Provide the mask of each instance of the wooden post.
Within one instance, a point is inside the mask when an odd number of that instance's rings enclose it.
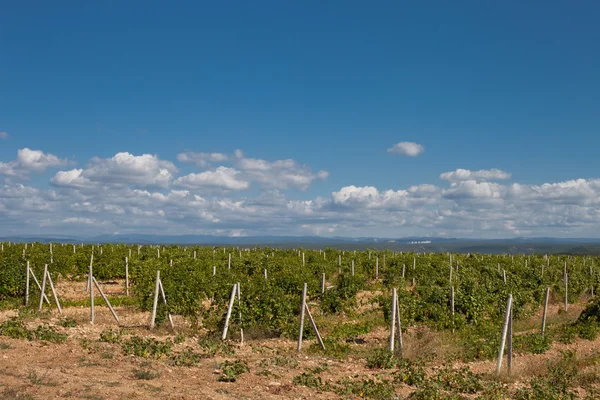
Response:
[[[267,269],[264,269],[264,277],[266,281],[268,278]]]
[[[240,332],[241,340],[242,345],[244,341],[244,336],[242,320],[241,303],[241,295],[240,282],[238,282],[237,285],[237,294],[238,306],[240,306],[239,313]]]
[[[548,304],[550,289],[551,288],[547,287],[545,293],[544,307],[543,312],[541,333],[543,337],[545,333],[546,321]]]
[[[309,306],[305,304],[307,314],[310,322],[317,338],[318,342],[322,348],[324,351],[325,349],[324,343],[316,325],[316,324],[312,316],[308,307]]]
[[[216,266],[213,266],[213,276],[216,276]]]
[[[125,258],[126,263],[125,270],[126,280],[125,285],[126,283],[126,296],[129,296],[129,274],[128,261],[128,257]]]
[[[27,261],[26,270],[26,281],[25,300],[25,306],[27,306],[29,301],[29,295],[30,277],[30,271],[29,273],[30,267],[30,263],[31,262]]]
[[[324,294],[325,290],[325,273],[322,273],[321,291],[322,294]]]
[[[47,270],[48,279],[50,286],[55,302],[56,305],[60,314],[62,315],[62,309],[59,302],[53,283],[50,273]]]
[[[507,339],[508,343],[507,344],[507,360],[508,374],[510,375],[512,370],[513,348],[512,338],[513,324],[513,308],[511,304],[511,306],[509,320],[508,331],[507,335],[508,335]]]
[[[354,260],[352,260],[351,265],[351,273],[353,277],[355,274],[355,267],[354,269],[355,264]]]
[[[499,375],[501,370],[505,345],[508,332],[508,327],[510,318],[510,314],[512,306],[512,294],[509,294],[508,296],[503,328],[502,333],[501,340],[496,369],[496,375]]]
[[[160,282],[159,286],[161,295],[163,300],[163,304],[166,306],[167,304],[166,297],[162,283],[162,280],[158,281]],[[174,329],[174,324],[172,319],[172,315],[169,313],[168,314],[168,319],[170,323],[171,329]]]
[[[379,258],[377,255],[376,260],[375,273],[375,277],[376,281],[378,279],[379,267]]]
[[[222,340],[225,340],[227,336],[228,326],[229,328],[229,323],[233,307],[233,302],[234,304],[237,288],[237,284],[233,284],[233,286],[228,307],[225,323],[222,335]]]
[[[30,274],[36,284],[36,285],[41,292],[42,288],[42,287],[36,277],[32,269],[30,267],[29,272]],[[45,300],[47,304],[50,304],[50,302],[45,293],[42,293],[42,294],[44,298],[44,302]]]
[[[399,305],[398,296],[396,290],[396,295],[394,300],[396,304],[396,325],[398,337],[398,349],[401,354],[402,354],[403,348],[403,339],[401,323]]]
[[[565,289],[564,302],[565,311],[568,311],[568,275],[566,272],[564,275],[564,285]]]
[[[303,251],[302,256],[302,265],[305,266],[305,254]]]
[[[449,280],[450,283],[452,283],[453,267],[454,266],[450,265]]]
[[[507,283],[506,272],[504,268],[503,271],[503,279],[505,285]]]
[[[231,267],[231,253],[229,253],[228,258],[228,269],[232,268]]]
[[[451,286],[451,314],[453,319],[452,322],[453,327],[452,329],[453,334],[455,330],[454,324],[455,325],[454,321],[455,311],[455,293],[454,286]]]
[[[90,260],[89,271],[87,284],[86,291],[90,291],[91,287],[91,281],[93,262],[93,251],[90,258]]]
[[[47,265],[45,265],[44,269],[44,273],[42,282],[40,300],[38,310],[38,312],[41,312],[43,304],[44,294],[45,296],[45,291],[47,276]]]
[[[396,288],[392,288],[392,301],[391,320],[390,333],[389,346],[389,350],[394,353],[395,341],[396,319],[396,311],[397,305],[396,298]]]
[[[93,276],[92,280],[108,307],[111,312],[117,323],[119,323],[119,319],[116,313],[111,304],[98,283],[96,279]]]
[[[301,350],[303,335],[305,312],[307,308],[306,302],[307,288],[307,283],[304,283],[303,287],[302,298],[301,310],[300,319],[299,335],[298,340],[297,351]]]
[[[155,291],[154,295],[152,312],[151,319],[150,329],[152,330],[155,326],[155,322],[157,310],[159,293],[160,287],[160,272],[158,269],[157,271],[155,287]]]
[[[403,265],[402,270],[402,278],[406,277],[405,276],[405,272],[406,268],[404,263]]]

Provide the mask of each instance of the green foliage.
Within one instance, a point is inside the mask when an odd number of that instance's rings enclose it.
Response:
[[[172,351],[173,342],[169,340],[163,341],[159,341],[153,338],[144,338],[137,336],[133,336],[129,339],[124,341],[121,346],[122,350],[125,355],[133,355],[139,357],[158,359],[170,355]]]
[[[458,393],[473,394],[483,390],[483,385],[481,382],[481,376],[473,373],[466,367],[459,369],[454,369],[447,367],[438,372],[435,378],[440,384],[440,387],[453,393]]]
[[[235,349],[231,343],[211,338],[205,337],[198,339],[198,343],[203,350],[206,357],[213,357],[217,355],[227,356],[235,354]]]
[[[323,385],[321,377],[317,375],[316,376],[314,372],[310,371],[309,372],[305,372],[293,378],[292,383],[297,386],[303,386],[311,388],[315,388],[320,389]]]
[[[73,318],[69,317],[65,317],[67,318],[63,318],[57,323],[61,326],[67,328],[72,328],[77,326],[77,323]]]
[[[347,343],[331,338],[324,338],[323,342],[325,346],[325,350],[322,349],[319,343],[315,343],[311,344],[309,348],[309,352],[313,354],[321,354],[332,357],[340,359],[345,359],[349,355],[351,350],[349,345]]]
[[[187,349],[182,352],[175,355],[171,356],[171,364],[177,366],[181,366],[190,367],[198,365],[202,357],[201,355],[196,353],[191,349]]]
[[[132,373],[135,379],[144,380],[152,380],[158,378],[161,374],[158,372],[146,369],[133,369]]]
[[[106,329],[108,330],[103,330],[100,334],[100,341],[103,342],[116,344],[121,343],[122,339],[122,336],[120,331],[116,330],[114,331],[110,329]]]
[[[235,382],[241,374],[251,371],[250,370],[247,363],[242,360],[238,360],[232,361],[226,360],[228,361],[223,362],[220,367],[223,373],[218,377],[218,381],[223,382]]]
[[[336,339],[353,340],[361,336],[368,334],[372,329],[372,324],[369,320],[361,323],[346,324],[342,324],[336,325],[329,336],[332,338]]]
[[[539,333],[531,333],[513,336],[513,349],[517,352],[540,354],[544,353],[551,348],[551,341],[548,335],[543,336]]]
[[[389,369],[394,367],[397,362],[397,358],[394,353],[393,353],[387,349],[376,349],[367,357],[366,362],[367,367],[373,369]]]
[[[387,380],[376,377],[359,380],[342,379],[338,383],[335,390],[336,393],[342,396],[351,394],[358,397],[379,400],[389,400],[395,397],[395,392],[393,384]]]
[[[31,330],[27,329],[22,320],[15,318],[11,318],[0,325],[0,334],[6,336],[17,339],[38,340],[46,341],[54,343],[64,343],[68,336],[65,334],[58,333],[54,327],[46,325],[40,325],[35,328],[37,329]]]
[[[394,383],[400,383],[412,386],[416,386],[420,385],[424,382],[427,377],[425,372],[423,368],[423,362],[419,361],[414,362],[403,358],[399,359],[397,363],[398,371],[394,372]]]
[[[576,361],[576,353],[567,351],[563,353],[563,357],[559,362],[549,365],[547,373],[539,375],[531,380],[528,387],[517,390],[513,398],[516,400],[546,400],[573,399],[578,398],[577,393],[572,388],[579,374],[578,367]]]
[[[15,318],[11,318],[0,325],[0,334],[9,337],[16,339],[30,339],[30,332],[25,326],[22,320]]]

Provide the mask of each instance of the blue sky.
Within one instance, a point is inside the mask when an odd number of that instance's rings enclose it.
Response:
[[[554,236],[599,236],[600,208],[597,150],[600,146],[600,56],[598,52],[600,6],[595,2],[417,2],[294,2],[180,2],[175,6],[160,2],[107,2],[90,4],[57,1],[5,5],[0,16],[0,128],[0,219],[7,233],[46,233],[179,232],[241,235],[264,234],[310,234],[356,236],[442,235],[468,237]],[[414,157],[387,151],[399,142],[415,142],[425,149]],[[212,162],[191,153],[219,153]],[[445,175],[458,169],[484,173]]]

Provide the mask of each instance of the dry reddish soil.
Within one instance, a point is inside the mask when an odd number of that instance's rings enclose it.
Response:
[[[55,307],[35,318],[27,319],[27,325],[33,328],[42,323],[56,325],[59,331],[68,334],[67,342],[59,344],[0,337],[0,399],[53,399],[57,398],[96,399],[329,399],[343,398],[333,393],[292,385],[293,378],[310,368],[326,363],[329,369],[321,374],[323,382],[335,382],[344,377],[362,379],[376,374],[383,375],[390,373],[384,370],[371,370],[366,367],[364,359],[351,356],[344,361],[312,355],[305,351],[297,353],[295,341],[280,339],[247,340],[243,345],[234,340],[235,354],[202,359],[197,367],[174,367],[167,358],[156,360],[123,355],[118,344],[99,342],[100,333],[107,329],[123,328],[126,333],[175,340],[175,334],[165,325],[153,331],[148,330],[150,315],[127,307],[116,307],[121,322],[118,327],[107,307],[99,300],[96,309],[96,319],[93,325],[89,323],[89,309],[81,307],[65,307],[61,317]],[[554,343],[551,350],[541,355],[519,355],[515,357],[512,377],[503,379],[516,387],[522,386],[525,381],[536,373],[542,372],[546,361],[559,358],[564,349],[576,350],[582,356],[595,353],[600,345],[600,338],[594,341],[578,341],[569,345]],[[442,346],[440,338],[423,328],[410,328],[405,335],[406,357],[416,357],[436,346]],[[246,360],[251,372],[242,374],[235,383],[218,382],[219,367],[223,360]],[[57,291],[60,299],[79,300],[86,298],[85,282],[57,281]],[[386,347],[389,333],[383,328],[376,328],[364,338],[370,347]],[[582,309],[582,305],[571,305],[569,313],[559,315],[560,304],[550,306],[549,318],[576,318]],[[495,361],[468,363],[473,372],[488,374],[494,371]],[[202,353],[196,337],[188,335],[183,342],[175,345],[174,351],[189,348]],[[121,295],[124,291],[122,282],[106,283],[102,286],[107,295]],[[160,375],[150,380],[138,379],[134,373],[135,369],[151,371]],[[66,317],[72,318],[78,323],[74,328],[64,328],[57,325],[60,319]],[[412,389],[406,386],[398,386],[396,398],[401,399],[409,395]],[[0,311],[0,323],[16,315],[17,311]],[[288,365],[266,365],[276,357],[288,361]],[[185,320],[175,317],[175,324],[185,330]],[[531,322],[532,329],[540,318],[536,313]],[[266,370],[270,372],[269,376],[256,375]],[[433,364],[433,368],[442,367],[442,361]],[[371,295],[361,294],[358,298],[369,299]],[[305,350],[313,341],[308,341],[304,345]],[[455,367],[464,366],[456,362]],[[360,305],[367,311],[367,305]]]

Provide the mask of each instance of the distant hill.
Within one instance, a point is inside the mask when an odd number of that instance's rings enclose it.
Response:
[[[367,249],[388,249],[396,251],[435,252],[486,253],[494,254],[503,253],[523,253],[527,254],[538,253],[548,254],[559,253],[600,255],[600,238],[552,238],[548,237],[536,238],[480,239],[423,237],[383,238],[363,237],[358,238],[306,236],[258,236],[234,237],[203,235],[179,235],[175,236],[144,234],[119,234],[117,235],[101,235],[83,238],[58,235],[54,236],[44,236],[26,235],[0,238],[3,241],[21,242],[96,243],[162,244],[241,246],[247,247],[262,246],[281,248],[301,247],[310,248],[336,248],[352,250]]]

